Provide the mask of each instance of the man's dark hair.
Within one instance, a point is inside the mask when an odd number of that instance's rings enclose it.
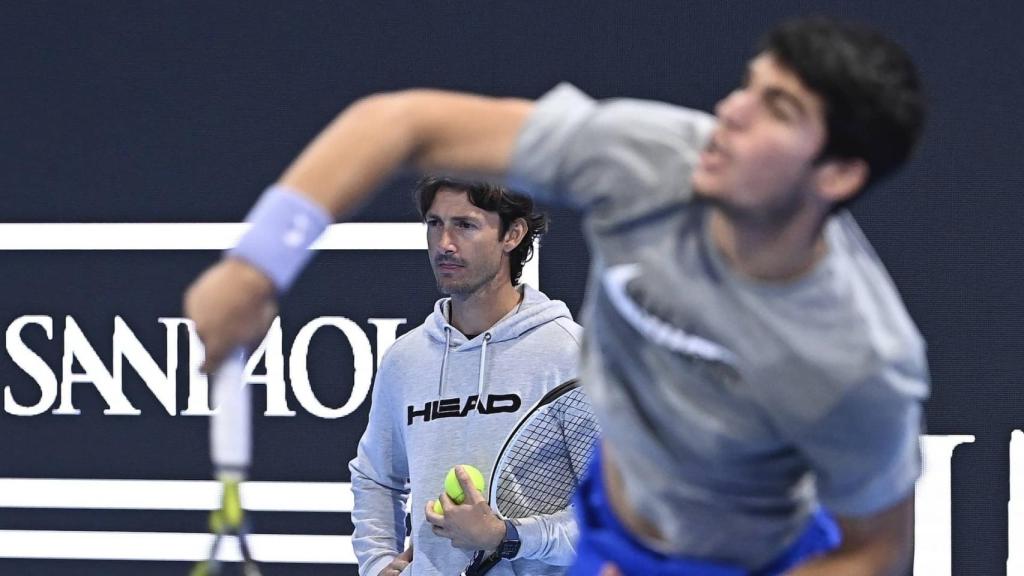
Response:
[[[826,140],[818,160],[859,158],[866,161],[870,170],[867,186],[888,175],[904,163],[914,148],[922,129],[925,115],[924,100],[916,70],[908,54],[899,46],[876,31],[854,24],[842,23],[823,17],[811,17],[786,22],[770,32],[762,42],[761,51],[770,54],[783,66],[797,75],[805,86],[822,98],[825,106]]]
[[[526,233],[518,246],[509,253],[511,281],[513,285],[518,284],[524,264],[532,258],[534,241],[547,231],[548,219],[545,213],[534,212],[534,203],[531,198],[485,182],[472,182],[445,177],[429,176],[421,179],[417,184],[414,195],[421,218],[425,218],[438,192],[441,188],[465,192],[471,204],[489,212],[497,212],[500,218],[500,235],[504,235],[515,220],[521,218],[526,222]]]

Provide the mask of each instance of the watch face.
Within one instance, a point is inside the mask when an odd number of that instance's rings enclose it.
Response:
[[[518,540],[506,540],[502,542],[500,553],[503,558],[510,559],[516,556],[520,548],[521,542]]]
[[[517,555],[520,548],[521,544],[517,528],[513,522],[505,520],[506,530],[505,537],[500,546],[500,554],[502,558],[510,559]]]

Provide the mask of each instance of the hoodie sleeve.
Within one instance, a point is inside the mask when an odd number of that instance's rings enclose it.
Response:
[[[408,468],[404,439],[400,428],[396,427],[392,409],[393,395],[400,390],[400,384],[389,378],[388,362],[386,356],[376,377],[372,395],[368,424],[359,442],[356,456],[349,464],[354,502],[351,517],[354,527],[352,543],[359,567],[359,576],[375,576],[404,549],[406,531],[405,508],[409,493]]]
[[[576,555],[575,545],[578,539],[579,532],[572,506],[552,514],[531,516],[519,520],[518,530],[521,543],[520,551],[516,559],[530,559],[539,560],[552,565],[567,566],[572,563]]]

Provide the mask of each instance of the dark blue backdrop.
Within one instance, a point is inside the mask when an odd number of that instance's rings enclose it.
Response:
[[[926,411],[930,434],[975,434],[976,442],[958,449],[953,461],[953,567],[956,575],[1002,575],[1007,552],[1008,447],[1010,430],[1024,427],[1021,373],[1024,221],[1023,73],[1022,8],[1013,2],[649,2],[573,1],[553,2],[136,2],[109,0],[101,3],[63,2],[6,3],[0,10],[0,220],[9,223],[72,222],[227,222],[240,220],[257,195],[332,115],[362,94],[413,86],[431,86],[534,98],[564,79],[595,95],[653,98],[708,109],[735,84],[758,36],[780,17],[816,12],[865,20],[899,37],[917,61],[931,97],[930,121],[920,152],[907,170],[859,202],[853,210],[895,279],[929,344],[934,390]],[[7,252],[0,254],[3,327],[27,313],[52,316],[56,338],[30,341],[50,367],[59,370],[64,316],[72,315],[110,368],[112,319],[122,315],[152,352],[163,350],[164,333],[156,318],[180,315],[180,291],[216,254],[212,252]],[[208,478],[204,419],[167,415],[130,372],[124,387],[143,412],[141,416],[104,416],[101,398],[85,389],[75,398],[82,415],[18,417],[0,411],[0,477],[190,479]],[[418,253],[332,253],[320,259],[283,305],[286,340],[317,315],[349,316],[373,336],[370,317],[409,318],[401,333],[422,319],[436,295],[426,263]],[[347,481],[346,466],[366,418],[366,406],[347,418],[327,422],[302,413],[293,419],[263,419],[258,423],[256,479]],[[202,531],[205,519],[200,512],[93,512],[0,508],[0,529],[153,530]],[[541,286],[579,310],[586,255],[573,215],[558,211],[541,260]],[[0,560],[0,573],[183,574],[185,564]],[[261,531],[349,534],[347,514],[258,514]],[[402,177],[358,216],[359,221],[413,221],[406,193],[411,180]],[[343,351],[322,354],[314,371],[325,380],[352,373],[345,340],[326,336],[316,345]],[[0,384],[28,403],[34,388],[26,374],[0,354]],[[322,387],[326,404],[338,406],[347,395],[343,384]],[[288,574],[329,573],[324,566],[290,566]]]

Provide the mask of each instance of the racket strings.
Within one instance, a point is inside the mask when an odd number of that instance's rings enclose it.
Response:
[[[580,389],[574,388],[539,409],[511,440],[499,466],[495,504],[499,512],[506,517],[514,518],[553,513],[566,507],[583,472],[591,460],[598,431],[589,402]]]

